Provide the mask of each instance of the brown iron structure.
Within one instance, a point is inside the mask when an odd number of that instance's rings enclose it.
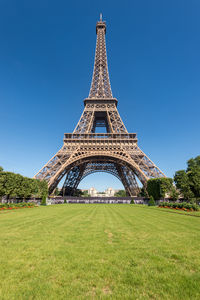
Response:
[[[145,186],[148,179],[165,176],[159,169],[144,153],[137,145],[137,138],[135,133],[129,133],[124,125],[117,109],[117,99],[113,97],[109,77],[107,61],[105,33],[106,35],[106,23],[100,18],[96,25],[96,32],[97,36],[94,67],[92,81],[89,96],[84,101],[84,110],[80,119],[73,133],[64,133],[64,143],[62,147],[44,166],[34,177],[38,179],[44,179],[48,182],[49,192],[53,192],[62,178],[66,176],[62,190],[64,195],[73,195],[82,179],[91,174],[97,172],[107,172],[117,177],[123,184],[128,195],[133,196],[137,195],[139,190],[136,178]],[[95,133],[97,127],[105,127],[107,133]]]

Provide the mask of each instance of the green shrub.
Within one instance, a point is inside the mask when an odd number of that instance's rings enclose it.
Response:
[[[148,206],[155,206],[156,205],[154,200],[153,196],[150,196],[149,203],[148,201]]]
[[[116,192],[114,196],[117,197],[126,197],[127,195],[125,190],[118,190],[120,191]]]
[[[180,209],[184,208],[184,203],[182,201],[181,203],[177,203],[179,204],[179,208],[182,208]]]
[[[20,203],[8,203],[0,204],[0,210],[8,209],[23,208],[30,207],[34,207],[37,205],[34,203],[29,202],[29,203],[22,202]]]
[[[46,195],[44,195],[42,196],[41,205],[46,205]]]
[[[159,205],[159,207],[167,207],[172,208],[187,209],[197,211],[199,210],[199,206],[193,203],[183,202],[180,203],[176,202],[160,202]]]

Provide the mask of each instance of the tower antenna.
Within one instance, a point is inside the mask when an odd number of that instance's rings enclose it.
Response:
[[[102,21],[102,13],[100,13],[100,21]]]

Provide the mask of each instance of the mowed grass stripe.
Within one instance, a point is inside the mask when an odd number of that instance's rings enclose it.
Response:
[[[199,227],[200,223],[199,219],[176,214],[162,214],[159,210],[132,205],[59,205],[14,211],[0,215],[0,260],[1,264],[0,273],[1,278],[0,285],[0,299],[121,299],[199,299],[200,266],[199,249],[200,240]]]

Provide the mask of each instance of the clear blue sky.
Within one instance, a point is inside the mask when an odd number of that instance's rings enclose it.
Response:
[[[187,160],[200,154],[200,5],[199,0],[183,0],[103,1],[56,1],[40,0],[28,1],[0,0],[0,163],[4,169],[32,177],[61,147],[64,132],[72,132],[83,110],[83,99],[88,96],[92,75],[96,38],[95,25],[101,11],[107,23],[107,46],[109,70],[113,95],[119,99],[118,109],[129,132],[136,132],[138,136],[138,144],[142,149],[160,168],[168,176],[172,176],[176,170],[185,168]],[[118,181],[109,175],[90,175],[80,184],[81,188],[93,186],[101,190],[109,186],[121,187]]]

